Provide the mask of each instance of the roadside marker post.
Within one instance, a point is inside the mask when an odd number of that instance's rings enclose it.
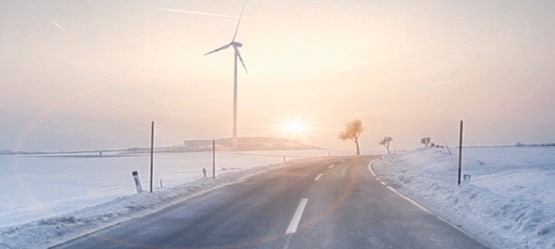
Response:
[[[136,189],[137,193],[139,193],[143,192],[143,191],[140,179],[137,171],[133,171],[132,173],[132,177],[133,176]]]
[[[469,174],[464,174],[463,177],[463,182],[468,183],[471,181],[471,175]]]

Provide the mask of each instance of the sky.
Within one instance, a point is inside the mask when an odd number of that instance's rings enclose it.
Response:
[[[366,129],[361,138],[362,151],[379,150],[378,142],[385,136],[393,137],[393,146],[398,149],[418,148],[421,137],[432,136],[432,142],[454,146],[457,142],[459,120],[465,120],[465,145],[495,145],[555,142],[555,24],[555,1],[504,1],[438,1],[288,0],[247,1],[237,40],[243,44],[241,52],[249,72],[239,71],[239,109],[238,128],[240,136],[287,136],[279,126],[286,120],[300,120],[310,125],[305,133],[294,136],[302,141],[332,149],[353,149],[352,143],[339,140],[337,136],[347,121],[361,118]],[[203,54],[231,42],[236,23],[234,18],[160,11],[167,8],[238,16],[243,4],[243,0],[133,0],[103,1],[94,0],[18,1],[0,0],[0,149],[37,150],[68,150],[148,146],[151,120],[156,121],[156,145],[177,145],[188,139],[208,139],[232,136],[233,51],[227,50],[207,56]]]

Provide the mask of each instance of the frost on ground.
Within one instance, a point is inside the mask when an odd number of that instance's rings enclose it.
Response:
[[[463,174],[471,174],[471,182],[463,182],[461,186],[457,186],[457,154],[450,155],[445,149],[435,148],[423,148],[400,155],[387,155],[381,160],[377,160],[373,166],[376,173],[390,184],[436,214],[457,225],[494,248],[555,248],[555,147],[485,147],[481,148],[465,148],[463,152]]]
[[[102,156],[95,156],[86,153],[67,156],[0,156],[0,182],[2,186],[0,190],[0,229],[9,226],[21,225],[29,222],[63,214],[85,207],[97,205],[117,198],[127,196],[136,192],[131,174],[132,171],[137,171],[144,187],[149,187],[150,168],[148,155],[122,155],[106,153]],[[172,187],[197,180],[203,177],[202,168],[207,169],[208,176],[212,174],[212,152],[191,152],[189,153],[159,153],[155,155],[154,162],[153,188]],[[327,151],[321,150],[312,150],[308,151],[264,151],[218,152],[216,158],[216,174],[246,169],[257,166],[281,163],[284,155],[288,160],[306,157],[327,155]]]
[[[146,215],[170,206],[184,200],[224,185],[237,182],[248,177],[281,166],[279,165],[256,167],[242,171],[226,173],[215,179],[205,178],[175,187],[158,190],[152,193],[147,192],[119,198],[97,205],[50,218],[35,221],[20,225],[0,228],[0,249],[29,248],[46,248],[121,222]]]

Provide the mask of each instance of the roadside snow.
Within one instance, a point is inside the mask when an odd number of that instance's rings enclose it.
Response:
[[[0,228],[0,249],[31,248],[47,248],[58,244],[128,220],[152,213],[208,191],[229,184],[238,182],[250,176],[278,167],[293,164],[289,162],[285,164],[277,164],[269,166],[260,166],[241,171],[222,174],[216,180],[207,177],[185,184],[169,188],[158,190],[152,193],[146,192],[118,198],[104,203],[50,218],[35,221],[20,225]]]
[[[0,156],[0,182],[2,186],[0,190],[0,229],[9,226],[21,225],[30,222],[63,214],[86,207],[97,205],[116,198],[130,195],[136,192],[131,172],[138,171],[143,187],[149,188],[150,168],[148,155],[124,155],[104,153],[104,156],[85,154],[76,154],[57,156]],[[172,187],[197,180],[203,177],[202,169],[206,167],[208,175],[212,176],[212,152],[191,152],[189,153],[159,153],[155,155],[153,187],[156,189],[162,187]],[[260,151],[218,152],[216,160],[216,174],[248,169],[252,167],[274,164],[283,162],[283,155],[288,160],[306,157],[321,156],[327,155],[327,151],[321,150],[306,150],[302,151]]]
[[[551,147],[486,147],[482,148],[465,148],[463,152],[463,174],[471,174],[471,182],[464,182],[459,188],[457,184],[457,154],[450,155],[445,149],[433,148],[420,149],[400,155],[387,155],[381,160],[375,161],[373,167],[376,173],[389,184],[441,217],[462,228],[494,248],[555,248],[555,149]]]

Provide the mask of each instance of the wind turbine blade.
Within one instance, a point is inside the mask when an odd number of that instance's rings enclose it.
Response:
[[[212,16],[217,17],[229,18],[236,19],[240,19],[240,17],[228,15],[219,14],[215,13],[204,12],[187,10],[181,9],[161,8],[152,8],[154,9],[162,11],[172,12],[179,13],[193,14],[198,15]]]
[[[238,21],[234,35],[232,41],[235,41],[236,39],[236,38],[239,28],[243,15],[246,3],[246,1],[245,1],[242,8],[239,20]]]
[[[69,32],[63,27],[55,21],[51,19],[49,21],[57,28],[65,33]]]
[[[232,45],[230,44],[228,44],[226,45],[211,51],[205,54],[205,56],[211,54],[225,49],[229,47],[230,46]]]
[[[242,65],[246,72],[247,74],[248,72],[248,71],[244,62],[241,56],[239,49],[236,47],[234,47],[234,48],[239,59]]]

